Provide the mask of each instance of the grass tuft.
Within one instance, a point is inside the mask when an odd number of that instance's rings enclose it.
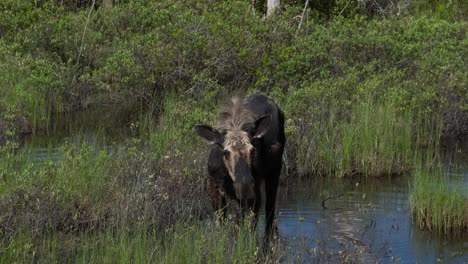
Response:
[[[468,229],[468,197],[466,196],[468,190],[462,179],[457,179],[444,174],[440,171],[429,171],[419,168],[415,171],[414,185],[414,189],[411,195],[410,200],[411,208],[414,221],[418,224],[421,229],[442,233],[446,235],[454,234],[457,235],[462,233]]]

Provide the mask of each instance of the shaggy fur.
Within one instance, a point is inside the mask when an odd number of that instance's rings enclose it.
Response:
[[[209,195],[213,208],[217,211],[222,211],[222,215],[226,216],[226,199],[236,200],[244,213],[246,209],[253,211],[255,224],[256,224],[262,202],[260,187],[264,186],[265,196],[265,242],[268,242],[269,236],[276,231],[275,221],[275,203],[282,163],[282,156],[286,139],[284,131],[284,115],[280,108],[274,103],[272,99],[262,94],[258,93],[242,99],[236,97],[227,102],[218,115],[217,130],[208,125],[198,125],[194,127],[198,135],[212,146],[210,152],[208,160],[208,169]]]
[[[218,125],[217,123],[218,130],[224,132],[230,130],[234,131],[237,130],[242,130],[246,131],[251,128],[251,127],[255,121],[255,114],[249,110],[245,101],[237,97],[234,97],[226,103],[219,113],[218,118]]]

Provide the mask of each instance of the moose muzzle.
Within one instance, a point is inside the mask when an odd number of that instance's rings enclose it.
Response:
[[[235,166],[235,175],[234,186],[237,198],[240,200],[250,200],[255,199],[254,184],[254,180],[251,173],[251,169],[245,160],[242,158],[238,160]]]

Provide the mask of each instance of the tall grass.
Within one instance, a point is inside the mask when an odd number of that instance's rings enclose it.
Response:
[[[462,177],[456,177],[449,175],[444,167],[443,160],[441,156],[440,137],[441,136],[442,124],[437,118],[424,118],[418,123],[420,133],[416,136],[415,140],[418,145],[423,146],[421,150],[415,153],[415,158],[414,162],[415,166],[412,190],[410,197],[410,204],[413,218],[415,222],[422,229],[447,235],[454,234],[456,235],[468,230],[468,187]],[[448,169],[451,169],[450,164]]]
[[[203,103],[204,103],[213,109],[217,104],[212,102],[208,103],[203,99],[195,100],[191,98],[179,98],[174,94],[166,96],[162,113],[157,123],[157,129],[153,133],[149,133],[150,143],[155,153],[160,157],[170,155],[179,155],[183,152],[191,152],[198,146],[200,142],[194,133],[193,126],[199,123],[206,122],[206,120],[212,119],[216,113],[215,109],[211,111],[205,111]]]
[[[332,111],[327,113],[328,117],[320,117],[313,120],[301,120],[299,124],[293,125],[301,132],[296,133],[292,132],[290,138],[297,150],[297,158],[296,165],[300,175],[316,174],[315,175],[344,177],[355,176],[376,177],[398,175],[408,171],[411,167],[413,150],[412,136],[413,130],[412,116],[401,112],[390,103],[383,104],[361,103],[344,117],[337,112]]]
[[[466,196],[468,189],[463,180],[448,176],[440,171],[429,171],[419,167],[414,174],[414,189],[411,195],[410,201],[413,218],[420,228],[445,234],[459,234],[468,229],[468,197]]]
[[[76,144],[69,142],[62,146],[56,155],[60,156],[60,161],[45,160],[43,164],[35,164],[34,160],[34,154],[27,149],[21,153],[12,154],[6,150],[2,151],[9,163],[1,167],[5,178],[0,183],[0,195],[13,192],[19,188],[33,185],[43,188],[53,188],[54,193],[59,196],[64,195],[68,197],[76,195],[102,195],[102,189],[105,184],[109,183],[114,172],[115,164],[111,154],[107,150],[98,148],[84,142]]]
[[[174,223],[174,220],[191,220],[200,218],[208,212],[208,203],[205,198],[203,181],[200,180],[203,160],[193,161],[191,153],[175,155],[165,158],[152,159],[154,152],[139,140],[132,140],[120,146],[108,147],[93,146],[85,143],[68,143],[57,152],[58,160],[47,160],[38,164],[31,161],[26,150],[15,155],[4,150],[7,161],[1,160],[0,199],[0,233],[7,238],[23,230],[33,230],[33,234],[37,235],[54,230],[69,232],[80,230],[102,228],[102,226],[124,224],[131,225],[146,222],[159,227]]]
[[[411,142],[412,130],[412,120],[410,116],[404,113],[399,113],[391,104],[378,105],[374,105],[367,103],[360,105],[352,116],[349,123],[345,123],[342,129],[343,133],[342,148],[342,159],[339,161],[340,175],[359,173],[367,176],[372,175],[377,176],[401,174],[408,170],[411,160],[412,146]]]
[[[257,232],[251,232],[251,228],[247,222],[239,225],[232,223],[221,226],[214,226],[206,221],[192,224],[178,223],[171,228],[164,230],[152,229],[144,226],[131,230],[127,227],[109,228],[99,232],[83,232],[73,236],[54,232],[38,238],[26,233],[18,234],[9,244],[5,244],[0,251],[0,262],[4,263],[21,262],[25,263],[29,262],[50,263],[62,262],[85,263],[251,263],[260,262],[264,263],[266,259],[262,256],[260,239]],[[271,251],[270,256],[280,257],[285,254],[284,248],[280,251]]]

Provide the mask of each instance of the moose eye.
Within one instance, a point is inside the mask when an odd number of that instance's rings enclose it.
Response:
[[[226,159],[228,159],[230,155],[229,151],[225,150],[224,149],[223,154]]]

